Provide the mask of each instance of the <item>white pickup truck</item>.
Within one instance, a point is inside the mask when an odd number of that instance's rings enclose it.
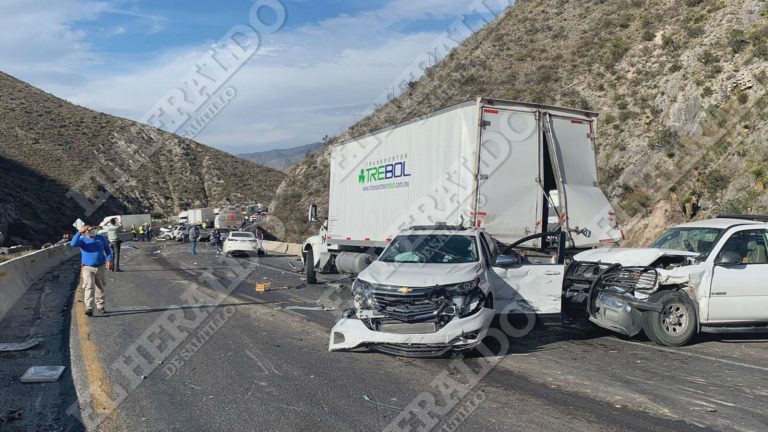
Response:
[[[768,216],[722,216],[717,218],[682,224],[670,229],[647,249],[596,249],[577,254],[566,272],[563,288],[564,304],[585,306],[590,320],[597,325],[632,337],[642,331],[654,342],[668,346],[681,346],[687,343],[699,332],[740,332],[768,330]]]

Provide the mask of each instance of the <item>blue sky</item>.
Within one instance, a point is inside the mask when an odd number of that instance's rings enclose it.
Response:
[[[414,65],[425,62],[429,51],[464,17],[468,17],[476,29],[482,17],[476,9],[484,3],[497,13],[509,4],[510,0],[332,0],[280,0],[287,13],[285,23],[276,33],[262,34],[259,49],[227,82],[237,93],[194,139],[232,153],[287,147],[318,141],[324,134],[337,135],[349,126],[405,74],[421,70]],[[247,0],[32,0],[0,0],[0,69],[62,98],[101,111],[138,120],[170,89],[182,87],[182,77],[235,25],[252,23],[248,16],[254,2]],[[264,7],[263,18],[268,21],[276,18]]]

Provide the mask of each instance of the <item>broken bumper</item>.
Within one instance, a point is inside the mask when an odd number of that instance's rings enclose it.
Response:
[[[433,333],[420,333],[412,334],[392,333],[371,330],[361,321],[356,318],[344,318],[337,322],[331,331],[329,343],[329,351],[346,350],[366,346],[372,346],[381,351],[413,356],[424,356],[439,355],[451,350],[461,350],[475,347],[483,340],[495,315],[495,310],[483,307],[479,312],[468,317],[452,321],[439,330]]]
[[[602,271],[597,272],[590,286],[588,294],[588,306],[589,320],[600,327],[631,337],[643,330],[642,318],[644,311],[652,311],[661,312],[661,305],[649,301],[637,299],[634,295],[635,290],[641,287],[647,289],[657,287],[658,274],[655,269],[648,267],[623,267],[615,265]]]

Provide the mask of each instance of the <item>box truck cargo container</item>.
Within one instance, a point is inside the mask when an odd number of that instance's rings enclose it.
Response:
[[[192,209],[187,211],[187,223],[195,225],[209,224],[213,224],[215,219],[214,210],[211,208],[200,208],[196,209]]]
[[[400,230],[416,225],[448,224],[481,227],[500,242],[507,243],[530,237],[522,246],[543,248],[545,240],[536,236],[556,229],[565,233],[565,248],[582,249],[620,242],[622,238],[612,207],[598,185],[595,144],[597,113],[582,110],[481,98],[444,109],[431,114],[335,145],[330,153],[330,185],[328,214],[319,234],[308,239],[302,247],[308,281],[314,281],[316,270],[323,272],[359,270],[369,260],[362,255],[376,257]],[[310,219],[318,220],[315,206],[310,208]]]

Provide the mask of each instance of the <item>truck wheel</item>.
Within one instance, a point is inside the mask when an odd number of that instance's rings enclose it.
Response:
[[[662,313],[647,311],[643,313],[643,328],[648,338],[660,345],[667,346],[683,346],[691,340],[697,331],[697,320],[694,306],[686,294],[674,291],[655,293],[649,300],[662,305]]]
[[[311,248],[307,250],[305,258],[305,270],[306,280],[308,284],[316,284],[317,282],[316,274],[315,270],[314,263],[313,249]]]

